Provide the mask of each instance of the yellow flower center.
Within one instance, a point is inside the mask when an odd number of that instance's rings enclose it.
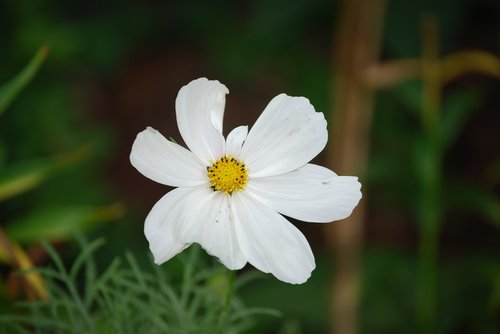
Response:
[[[207,168],[208,173],[207,173],[210,180],[212,189],[224,192],[230,194],[238,190],[243,190],[248,180],[248,169],[246,168],[244,163],[232,157],[226,157],[224,156]]]

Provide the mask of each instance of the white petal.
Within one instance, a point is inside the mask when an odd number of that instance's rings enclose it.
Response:
[[[223,193],[218,191],[215,192],[209,189],[205,189],[205,193],[200,201],[191,204],[184,223],[178,226],[178,235],[180,240],[187,243],[198,243],[210,254],[216,257],[228,268],[233,270],[240,269],[246,264],[246,260],[243,255],[238,244],[234,229],[234,224],[229,205],[229,195]]]
[[[316,165],[308,164],[301,168],[283,175],[253,179],[249,180],[245,190],[249,192],[263,204],[287,216],[300,220],[312,222],[330,222],[348,217],[361,198],[361,184],[357,181],[357,177],[347,176],[337,176],[332,170]]]
[[[269,272],[279,279],[287,283],[298,284],[304,283],[310,276],[312,271],[315,267],[314,257],[310,247],[304,236],[296,227],[275,211],[259,203],[242,191],[233,193],[231,206],[234,217],[237,237],[242,251],[249,263],[265,273]]]
[[[272,99],[248,134],[240,154],[241,158],[249,168],[251,177],[258,177],[278,175],[294,170],[303,166],[318,154],[325,147],[328,137],[324,115],[315,111],[309,100],[303,97],[292,97],[282,94]]]
[[[217,81],[210,81],[205,78],[201,78],[191,82],[180,89],[176,101],[176,115],[178,127],[183,139],[189,148],[204,164],[209,165],[211,161],[215,161],[222,156],[224,149],[224,138],[222,134],[222,126],[225,101],[225,96],[229,91],[224,85]]]
[[[248,126],[239,126],[232,130],[228,135],[226,141],[226,156],[231,156],[238,157],[241,150],[242,145],[246,138],[248,133]]]
[[[190,245],[177,239],[176,232],[179,224],[184,224],[186,212],[189,212],[190,205],[203,199],[204,193],[200,190],[205,188],[180,187],[173,190],[162,197],[153,207],[146,219],[144,228],[144,232],[147,239],[156,264],[164,263]]]
[[[159,183],[175,187],[184,186],[193,186],[207,183],[206,169],[194,154],[181,146],[166,139],[163,135],[153,128],[149,127],[138,134],[133,144],[130,156],[131,164],[143,175]]]

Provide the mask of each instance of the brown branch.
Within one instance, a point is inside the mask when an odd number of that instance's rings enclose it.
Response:
[[[385,4],[385,0],[344,0],[342,6],[342,14],[337,38],[333,45],[334,69],[332,91],[332,115],[333,131],[331,135],[332,140],[327,151],[329,166],[339,174],[358,175],[363,176],[368,155],[370,130],[373,107],[373,90],[365,83],[364,70],[378,61]],[[349,219],[343,221],[327,225],[327,236],[331,249],[335,252],[334,263],[336,275],[331,298],[331,332],[339,334],[354,334],[358,332],[359,318],[358,314],[359,302],[363,222],[365,214],[363,199]]]
[[[465,51],[456,52],[443,58],[441,62],[442,76],[442,80],[444,84],[448,83],[469,72],[481,73],[485,75],[493,77],[500,80],[500,58],[487,52],[478,50],[469,50]]]
[[[377,89],[387,88],[401,83],[402,82],[421,77],[421,60],[417,59],[403,59],[401,60],[394,60],[376,64],[372,64],[366,67],[363,72],[363,81],[367,87],[374,90]]]

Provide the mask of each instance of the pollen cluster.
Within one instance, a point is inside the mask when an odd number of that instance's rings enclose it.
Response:
[[[248,170],[245,166],[245,164],[233,157],[226,157],[224,156],[218,160],[209,167],[207,167],[207,173],[211,183],[211,187],[214,191],[218,190],[228,194],[230,194],[238,190],[243,190],[248,180]]]

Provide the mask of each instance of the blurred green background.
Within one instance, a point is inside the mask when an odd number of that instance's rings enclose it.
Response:
[[[349,15],[347,1],[265,0],[235,2],[223,1],[0,1],[0,84],[7,83],[19,73],[42,45],[49,51],[42,65],[45,49],[34,58],[33,78],[9,105],[0,110],[0,224],[4,236],[24,248],[36,266],[48,263],[38,243],[46,238],[55,244],[69,263],[77,251],[72,242],[74,231],[81,231],[90,239],[103,236],[108,242],[96,261],[102,266],[129,249],[142,261],[149,257],[142,224],[150,208],[168,189],[143,177],[129,163],[128,157],[135,135],[149,125],[180,142],[173,109],[178,88],[201,76],[219,80],[231,90],[226,103],[225,132],[240,124],[252,124],[271,98],[280,93],[308,97],[317,110],[326,114],[331,132],[338,115],[349,111],[335,109],[339,77],[346,72],[337,56],[346,51],[338,41]],[[367,162],[344,174],[359,174],[363,187],[363,219],[359,316],[355,326],[360,333],[411,333],[416,332],[457,333],[500,333],[500,132],[500,3],[494,0],[380,1],[384,15],[374,11],[383,25],[377,58],[383,63],[426,56],[425,41],[435,26],[438,58],[468,50],[480,50],[479,57],[464,57],[454,76],[438,85],[439,97],[432,95],[432,77],[402,79],[384,87],[381,71],[371,75],[374,96],[373,113],[367,123]],[[303,286],[291,286],[271,278],[259,279],[238,293],[247,305],[276,308],[284,314],[281,318],[260,316],[251,333],[324,333],[334,331],[330,297],[336,270],[329,240],[322,225],[297,224],[311,243],[318,263],[311,279]],[[17,288],[7,281],[13,265],[6,259],[2,265],[2,309],[9,309]],[[324,151],[315,161],[336,166]],[[431,16],[431,30],[422,29],[422,21]],[[364,6],[371,1],[353,1]],[[337,136],[332,133],[329,146]],[[4,87],[0,95],[9,93]]]

